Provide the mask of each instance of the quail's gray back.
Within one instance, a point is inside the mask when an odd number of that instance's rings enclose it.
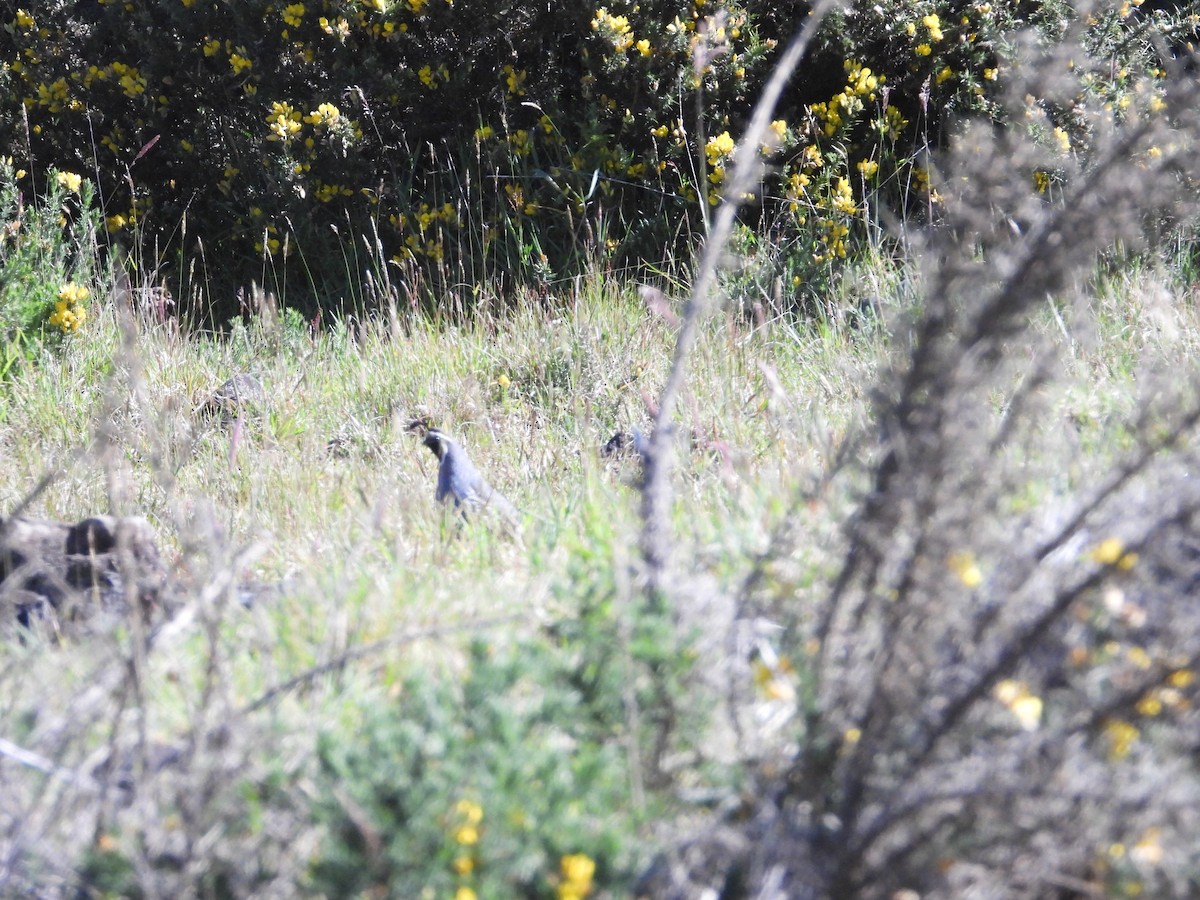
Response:
[[[438,457],[439,463],[436,498],[440,503],[452,498],[455,506],[472,511],[484,508],[494,509],[506,518],[515,521],[518,515],[516,508],[487,482],[460,446],[437,428],[429,428],[426,433],[423,442]]]

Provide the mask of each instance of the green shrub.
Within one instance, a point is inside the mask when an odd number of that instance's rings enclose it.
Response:
[[[330,825],[329,837],[312,873],[315,886],[327,896],[358,896],[362,890],[385,888],[390,896],[420,896],[429,888],[446,897],[465,887],[484,897],[555,897],[564,897],[564,867],[587,865],[598,885],[618,885],[629,880],[640,857],[634,840],[639,819],[631,801],[629,773],[619,735],[621,722],[607,722],[601,736],[571,687],[560,682],[546,647],[524,646],[521,653],[495,652],[478,643],[473,647],[462,684],[430,677],[412,678],[364,707],[347,711],[355,726],[322,736],[320,748],[321,780],[327,791],[319,816]]]
[[[90,183],[75,173],[50,171],[44,196],[28,198],[18,185],[28,174],[14,168],[9,158],[0,160],[0,363],[0,379],[4,378],[19,360],[32,355],[47,341],[78,332],[85,322],[94,274],[97,219],[92,205],[93,191]]]

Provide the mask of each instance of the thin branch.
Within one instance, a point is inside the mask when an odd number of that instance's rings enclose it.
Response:
[[[660,396],[658,409],[646,454],[641,503],[642,526],[641,549],[647,571],[648,593],[653,602],[660,602],[671,549],[670,509],[672,497],[670,479],[673,457],[671,424],[687,373],[687,361],[694,347],[701,318],[709,310],[722,255],[732,232],[742,197],[752,192],[764,165],[758,150],[769,128],[772,114],[791,75],[808,48],[825,17],[841,0],[820,0],[786,49],[756,105],[749,125],[735,152],[732,177],[705,241],[698,274],[686,307],[677,340],[671,368]]]

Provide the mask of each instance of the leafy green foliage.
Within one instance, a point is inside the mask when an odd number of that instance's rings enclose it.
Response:
[[[528,643],[513,651],[497,651],[477,642],[471,650],[462,684],[431,677],[412,678],[352,713],[362,725],[322,736],[319,752],[325,798],[317,813],[330,827],[329,843],[311,872],[316,886],[328,896],[357,896],[363,889],[384,888],[393,896],[416,896],[429,887],[445,895],[465,885],[483,896],[553,897],[562,858],[583,854],[594,862],[597,882],[614,886],[628,880],[639,857],[634,839],[639,816],[631,805],[629,775],[620,740],[623,718],[595,721],[596,704],[582,704],[572,686],[561,681],[556,654],[545,643]]]
[[[18,172],[9,160],[0,160],[0,380],[22,358],[33,355],[46,338],[77,332],[86,319],[86,307],[96,258],[95,245],[96,215],[92,205],[93,196],[91,184],[74,173],[59,173],[51,170],[45,196],[28,201],[18,185]]]

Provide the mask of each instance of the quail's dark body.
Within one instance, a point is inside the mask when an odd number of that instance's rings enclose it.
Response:
[[[497,510],[506,518],[514,519],[518,516],[515,507],[486,481],[461,447],[438,429],[430,428],[425,432],[423,443],[437,456],[439,463],[436,498],[440,503],[452,499],[456,507],[470,511],[485,508]]]

